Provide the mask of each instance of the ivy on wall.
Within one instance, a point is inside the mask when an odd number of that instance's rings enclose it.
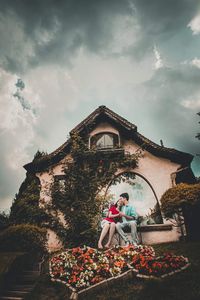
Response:
[[[67,238],[68,242],[71,241],[73,246],[86,243],[89,244],[94,243],[96,238],[98,217],[102,203],[102,202],[98,196],[99,192],[110,182],[120,180],[114,177],[114,175],[120,168],[134,168],[137,166],[140,154],[125,155],[124,152],[118,153],[114,151],[103,151],[89,150],[86,144],[82,138],[76,134],[71,135],[72,144],[71,151],[71,158],[65,164],[63,168],[65,180],[65,186],[61,188],[59,181],[55,180],[52,184],[52,205],[63,212],[68,227]]]

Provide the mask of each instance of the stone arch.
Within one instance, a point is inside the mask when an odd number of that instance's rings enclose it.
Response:
[[[146,181],[146,182],[150,187],[158,203],[159,204],[160,204],[158,198],[154,189],[152,185],[148,179],[146,179],[146,177],[140,173],[138,172],[136,172],[132,170],[122,170],[124,171],[120,171],[120,172],[115,174],[113,179],[107,184],[105,192],[104,196],[105,195],[106,197],[106,194],[114,179],[115,178],[120,176],[124,174],[125,173],[132,173],[139,176],[140,177]]]
[[[136,171],[132,170],[122,170],[118,172],[114,175],[114,178],[110,181],[106,187],[104,195],[105,198],[106,196],[108,191],[111,186],[113,181],[114,181],[114,179],[120,176],[121,176],[126,173],[131,173],[135,175],[136,175],[144,180],[150,188],[154,196],[156,202],[155,202],[158,206],[160,214],[162,221],[163,224],[163,217],[162,212],[160,207],[160,203],[156,193],[150,181],[142,174]]]

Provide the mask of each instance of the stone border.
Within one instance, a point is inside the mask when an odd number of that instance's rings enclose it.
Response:
[[[139,273],[139,270],[137,275],[136,273],[136,277],[146,279],[157,279],[157,280],[159,279],[168,277],[180,272],[188,268],[191,264],[189,262],[187,257],[184,257],[184,258],[187,263],[182,267],[178,269],[165,274],[159,276],[151,275],[144,275]],[[157,259],[162,258],[162,256],[158,256],[160,257],[157,257]]]
[[[188,260],[188,258],[184,257],[187,263],[186,265],[176,270],[169,272],[169,273],[158,276],[152,275],[146,275],[140,274],[138,270],[133,268],[132,265],[128,264],[127,265],[129,269],[121,274],[120,275],[111,277],[88,287],[79,291],[71,286],[71,285],[67,283],[63,280],[53,278],[52,269],[49,262],[49,271],[51,277],[51,281],[54,282],[59,282],[63,284],[68,288],[71,293],[70,298],[72,300],[77,300],[79,296],[81,296],[85,295],[91,291],[92,290],[94,291],[102,288],[106,288],[110,286],[115,282],[115,283],[119,280],[124,279],[133,278],[152,279],[157,280],[165,278],[173,275],[182,271],[186,269],[191,265]],[[163,257],[161,256],[160,256],[156,258],[158,259]],[[66,251],[68,250],[69,251],[73,249],[66,249]],[[58,251],[61,253],[64,251]],[[95,248],[87,247],[93,249]],[[55,254],[51,256],[52,258]],[[50,257],[49,261],[52,259]],[[105,251],[106,252],[110,250]]]
[[[70,287],[72,286],[70,285],[64,281],[59,279],[56,279],[52,278],[52,273],[50,270],[51,281],[54,282],[58,282],[62,283],[69,289],[71,293],[70,298],[72,300],[77,300],[79,296],[85,295],[86,294],[92,290],[94,291],[99,289],[100,288],[105,288],[111,286],[115,281],[115,283],[119,280],[123,279],[134,278],[135,276],[136,275],[131,266],[127,266],[130,268],[130,267],[132,268],[123,273],[117,276],[111,277],[100,282],[88,287],[84,289],[79,291],[74,288]]]

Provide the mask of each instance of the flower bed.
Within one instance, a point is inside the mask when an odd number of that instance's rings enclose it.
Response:
[[[189,264],[188,259],[182,256],[175,256],[169,253],[163,256],[159,257],[144,257],[143,255],[139,254],[135,255],[132,259],[131,266],[132,264],[137,271],[138,269],[138,272],[137,277],[148,278],[162,278],[173,274],[184,269],[189,266]]]
[[[49,267],[52,280],[56,281],[60,281],[67,285],[73,293],[75,299],[79,293],[85,292],[92,288],[96,288],[104,284],[107,284],[114,280],[121,279],[125,276],[127,277],[134,276],[146,278],[158,278],[168,276],[186,268],[189,264],[188,259],[182,256],[176,256],[169,253],[166,254],[161,257],[156,257],[154,249],[149,246],[137,246],[129,245],[131,246],[123,247],[117,246],[104,252],[85,246],[82,248],[78,247],[72,249],[68,249],[60,253],[53,256],[50,260]]]
[[[69,249],[57,255],[53,256],[50,262],[50,272],[51,276],[55,279],[59,279],[65,282],[72,287],[78,290],[82,289],[95,284],[108,278],[116,276],[128,270],[129,268],[125,258],[124,258],[113,251],[109,251],[108,254],[93,248],[85,247],[81,248],[77,248]]]

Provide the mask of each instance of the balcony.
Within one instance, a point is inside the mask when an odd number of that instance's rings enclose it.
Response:
[[[86,155],[88,154],[89,156],[92,152],[93,153],[95,154],[97,158],[115,158],[119,159],[120,158],[124,158],[125,154],[125,150],[122,148],[99,148],[97,149],[93,149],[86,151]]]

